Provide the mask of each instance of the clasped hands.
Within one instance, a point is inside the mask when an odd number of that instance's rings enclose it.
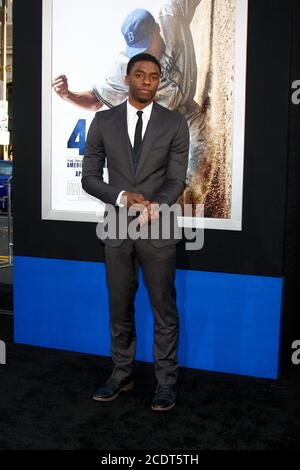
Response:
[[[141,212],[138,218],[140,225],[142,226],[147,223],[151,222],[159,218],[159,203],[151,201],[145,199],[143,195],[139,193],[127,192],[126,191],[122,194],[120,202],[125,206],[134,212],[132,213]]]

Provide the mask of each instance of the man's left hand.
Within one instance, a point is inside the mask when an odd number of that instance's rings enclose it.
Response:
[[[143,212],[140,215],[138,219],[140,223],[141,227],[142,226],[147,223],[150,223],[154,221],[159,219],[159,203],[153,202],[151,202],[148,206],[144,208]]]

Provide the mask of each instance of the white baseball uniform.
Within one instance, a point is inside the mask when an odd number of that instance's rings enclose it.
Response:
[[[197,68],[193,40],[190,28],[190,24],[193,18],[195,10],[201,0],[170,0],[164,2],[158,13],[157,21],[160,25],[161,33],[165,43],[165,49],[160,60],[162,70],[160,83],[155,100],[160,104],[172,110],[176,109],[186,117],[190,132],[190,141],[189,163],[187,177],[187,183],[191,181],[193,174],[199,169],[205,148],[205,141],[203,135],[204,117],[200,107],[194,100],[197,83]],[[114,64],[112,70],[105,79],[93,86],[93,91],[99,100],[109,107],[115,106],[126,100],[128,93],[128,88],[124,80],[129,59],[124,52],[121,52]]]

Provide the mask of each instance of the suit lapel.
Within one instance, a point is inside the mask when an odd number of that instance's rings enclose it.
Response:
[[[133,177],[135,173],[132,155],[132,149],[130,141],[128,134],[127,119],[127,100],[119,106],[118,109],[118,116],[116,120],[116,135],[115,137],[119,142],[121,150],[121,156],[124,156],[126,160],[125,163],[132,173]]]
[[[149,154],[155,138],[161,126],[160,113],[159,107],[154,101],[151,114],[143,140],[142,147],[137,166],[136,173],[136,177],[140,173],[147,158]]]

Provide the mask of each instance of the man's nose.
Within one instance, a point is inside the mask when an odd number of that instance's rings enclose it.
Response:
[[[146,85],[150,85],[150,78],[146,76],[144,76],[144,84]]]

